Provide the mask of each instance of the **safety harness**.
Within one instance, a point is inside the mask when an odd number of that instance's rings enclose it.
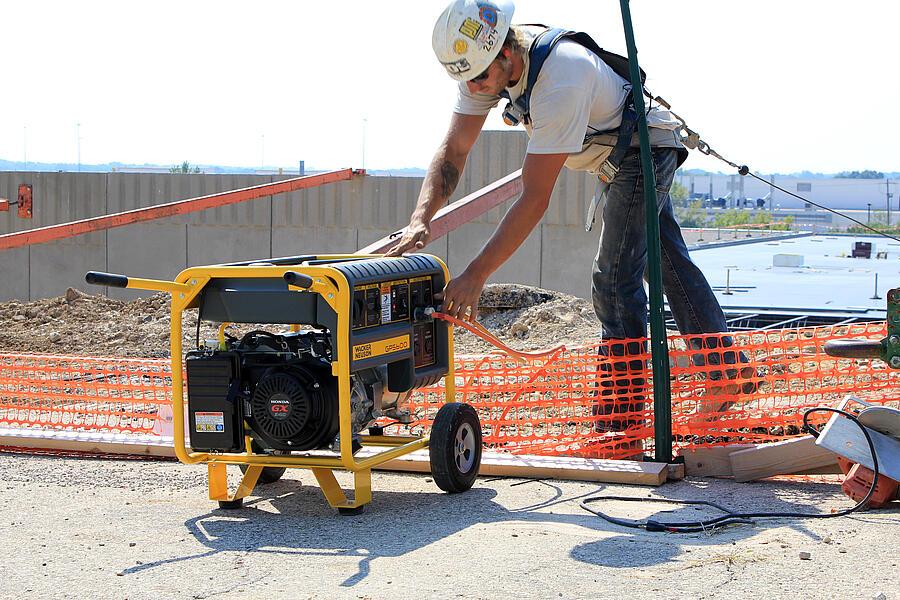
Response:
[[[554,28],[547,28],[533,39],[528,51],[529,65],[524,92],[513,102],[506,90],[500,91],[500,96],[510,100],[503,113],[504,122],[511,126],[515,126],[521,123],[530,123],[530,95],[545,61],[556,44],[565,39],[573,41],[592,51],[616,73],[627,81],[630,81],[628,58],[603,49],[586,33]],[[589,232],[594,222],[597,207],[605,196],[609,186],[616,176],[627,152],[630,148],[633,135],[637,125],[638,118],[634,108],[633,96],[628,93],[620,127],[611,130],[586,134],[584,144],[614,140],[611,153],[599,168],[598,175],[599,181],[597,190],[589,207],[585,227]],[[646,79],[646,73],[641,69],[640,74],[642,87]]]

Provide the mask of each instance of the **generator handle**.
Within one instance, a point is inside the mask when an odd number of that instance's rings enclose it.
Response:
[[[129,281],[127,276],[102,272],[90,271],[85,274],[85,280],[88,284],[97,285],[103,285],[112,287],[125,288],[128,286]]]
[[[883,350],[883,346],[881,341],[873,340],[849,339],[831,340],[826,342],[824,346],[825,353],[831,356],[845,358],[880,358]]]
[[[313,285],[314,281],[312,277],[293,271],[286,271],[283,275],[284,280],[289,284],[306,289],[308,289]]]

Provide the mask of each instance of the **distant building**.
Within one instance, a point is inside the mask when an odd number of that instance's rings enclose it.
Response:
[[[900,179],[852,179],[821,177],[805,178],[779,175],[763,177],[776,185],[802,197],[836,210],[869,210],[886,211],[889,193],[892,201],[891,212],[900,210]],[[691,197],[709,202],[709,207],[718,204],[718,208],[763,208],[769,211],[776,208],[814,210],[812,205],[782,192],[754,178],[737,175],[693,175],[678,173],[675,180],[685,187]]]

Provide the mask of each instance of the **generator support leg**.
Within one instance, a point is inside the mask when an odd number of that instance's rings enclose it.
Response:
[[[354,497],[352,501],[348,500],[343,490],[338,483],[331,469],[323,468],[313,468],[312,470],[328,502],[333,508],[337,508],[343,513],[355,509],[359,509],[372,500],[371,482],[371,469],[365,469],[354,472]],[[350,509],[345,511],[341,509]]]
[[[222,502],[232,502],[244,498],[252,492],[262,471],[263,467],[258,465],[249,465],[233,495],[228,493],[226,464],[218,463],[208,463],[209,499]]]

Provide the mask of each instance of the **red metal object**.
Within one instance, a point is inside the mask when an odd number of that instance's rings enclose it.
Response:
[[[345,169],[336,171],[302,177],[189,199],[108,215],[34,229],[22,232],[0,235],[0,250],[14,248],[66,238],[90,232],[98,231],[161,218],[190,213],[217,207],[299,190],[350,179],[356,175],[365,175],[365,170]],[[31,186],[27,186],[28,212],[28,219],[31,214]],[[22,186],[20,186],[19,213],[22,217]]]
[[[9,209],[9,201],[5,199],[0,198],[0,212],[7,212]]]
[[[500,204],[515,197],[522,192],[521,170],[517,170],[509,175],[443,208],[437,212],[431,223],[431,240],[436,240]],[[385,252],[397,243],[400,232],[396,232],[377,241],[357,251],[356,254],[380,254]]]
[[[19,218],[32,219],[32,186],[29,184],[20,184],[18,187],[18,214]]]
[[[846,476],[842,486],[842,491],[853,500],[858,502],[863,499],[872,487],[875,472],[863,466],[838,456],[838,462],[839,466]],[[887,507],[895,500],[900,499],[900,483],[879,473],[878,482],[867,505],[871,508],[882,508]]]

